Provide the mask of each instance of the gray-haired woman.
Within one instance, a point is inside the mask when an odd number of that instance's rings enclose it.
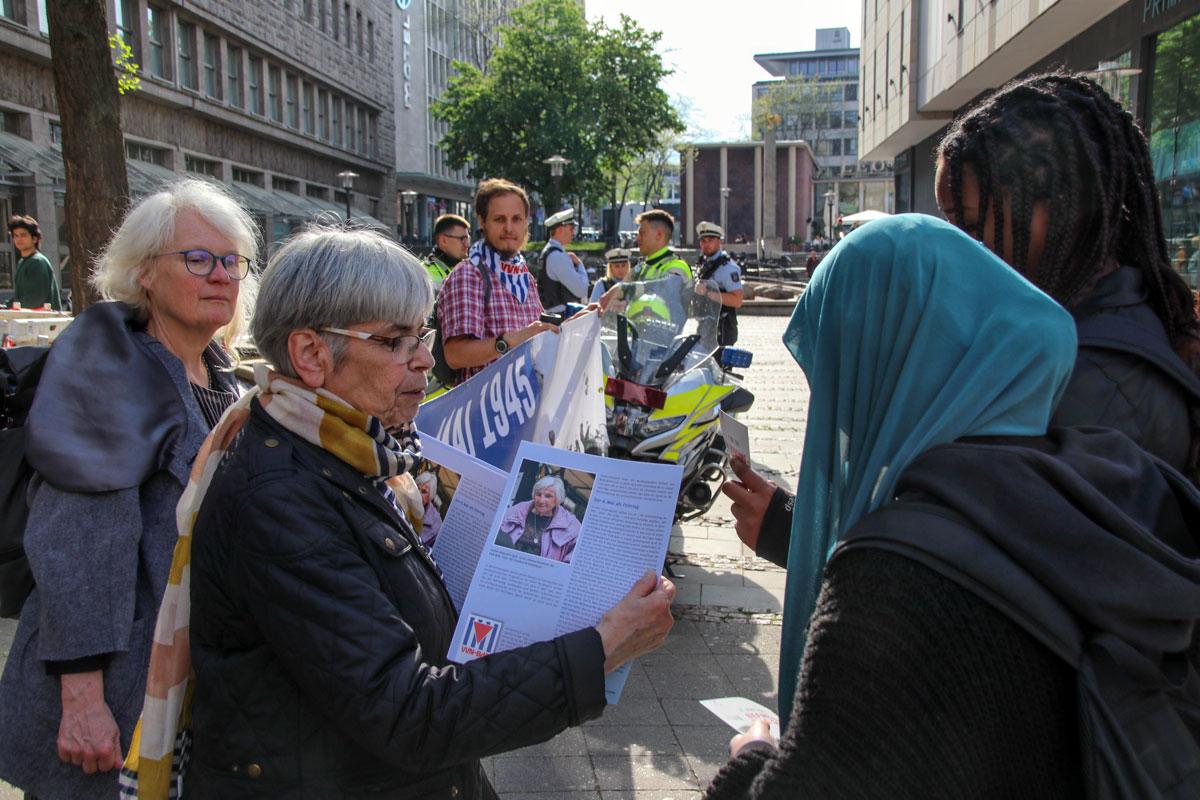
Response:
[[[276,253],[264,274],[253,326],[257,345],[278,372],[259,376],[260,392],[245,402],[246,417],[237,433],[229,426],[243,408],[239,404],[212,437],[228,445],[219,465],[199,465],[212,480],[203,491],[192,544],[190,646],[196,682],[192,715],[194,743],[185,788],[190,799],[250,797],[494,798],[479,757],[539,742],[603,712],[605,672],[661,643],[669,628],[673,586],[649,573],[594,627],[458,665],[446,661],[457,616],[437,569],[419,542],[412,518],[398,511],[387,482],[418,463],[419,441],[411,427],[433,362],[421,327],[432,307],[433,291],[421,263],[392,241],[374,233],[316,229],[296,237]]]
[[[422,526],[420,533],[420,539],[427,549],[432,549],[440,532],[443,518],[438,508],[438,484],[436,476],[433,472],[423,472],[416,477],[415,481],[420,494],[423,510]]]
[[[530,500],[513,504],[504,515],[496,540],[498,544],[555,561],[567,563],[571,561],[581,528],[579,520],[563,504],[565,497],[565,487],[561,478],[555,475],[546,475],[533,484]]]
[[[198,181],[182,181],[148,197],[131,210],[100,258],[95,285],[110,300],[88,308],[63,332],[51,349],[27,423],[27,458],[36,471],[24,544],[36,585],[26,601],[0,686],[0,778],[42,798],[112,798],[117,792],[116,772],[141,708],[155,612],[162,597],[176,539],[175,508],[200,445],[225,408],[236,399],[236,386],[225,371],[231,361],[224,346],[243,326],[257,237],[247,212],[217,188]]]

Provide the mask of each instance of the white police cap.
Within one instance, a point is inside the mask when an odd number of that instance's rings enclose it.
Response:
[[[702,221],[696,227],[696,232],[698,237],[702,238],[706,236],[715,236],[724,240],[724,229],[715,223],[707,221]]]
[[[554,214],[546,219],[545,225],[548,230],[551,230],[558,226],[569,223],[574,225],[575,221],[575,213],[573,208],[567,208]]]
[[[631,250],[622,248],[615,248],[606,251],[605,258],[607,263],[629,261],[633,258]]]

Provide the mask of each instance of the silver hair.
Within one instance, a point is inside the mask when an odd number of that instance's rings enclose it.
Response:
[[[262,276],[252,328],[257,350],[284,376],[297,377],[288,353],[288,338],[293,331],[326,327],[344,327],[383,320],[403,327],[418,327],[426,320],[433,306],[432,284],[420,261],[396,242],[377,232],[315,225],[294,236],[272,256]],[[345,338],[324,334],[336,361],[345,353]]]
[[[142,282],[152,264],[153,256],[163,252],[174,238],[176,221],[182,212],[192,211],[234,242],[238,252],[256,265],[258,257],[258,235],[256,226],[247,211],[218,185],[197,179],[185,179],[168,185],[138,202],[126,215],[122,223],[98,258],[91,283],[105,299],[124,301],[145,316],[149,311],[150,298]],[[217,335],[229,345],[248,328],[250,312],[253,307],[257,280],[252,271],[239,282],[239,290],[233,318]]]
[[[436,495],[438,488],[438,483],[436,475],[432,472],[422,472],[416,476],[415,483],[419,486],[425,484],[430,484],[430,491]]]
[[[565,486],[561,478],[555,475],[548,475],[535,482],[532,488],[531,494],[547,488],[553,487],[556,493],[558,502],[561,506],[565,499]]]

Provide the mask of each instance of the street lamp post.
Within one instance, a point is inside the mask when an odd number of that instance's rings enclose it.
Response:
[[[557,153],[542,162],[550,166],[551,174],[555,189],[555,199],[560,207],[562,202],[561,191],[561,181],[565,165],[571,162]],[[554,211],[558,211],[557,207]]]
[[[834,200],[836,196],[834,190],[829,190],[824,195],[826,202],[828,223],[826,229],[826,235],[831,243],[833,240],[833,214]]]
[[[404,211],[404,234],[406,239],[415,238],[413,230],[415,203],[417,192],[410,190],[406,190],[401,192],[402,203]]]
[[[346,221],[348,225],[351,220],[351,199],[354,181],[360,175],[348,170],[338,173],[337,176],[344,191],[346,200]]]
[[[729,234],[727,221],[728,201],[731,194],[731,188],[727,186],[720,187],[721,200],[720,205],[720,223],[727,236]]]

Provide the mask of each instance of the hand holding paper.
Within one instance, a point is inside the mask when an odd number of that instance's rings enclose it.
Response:
[[[596,627],[601,636],[605,653],[605,674],[610,673],[628,661],[657,649],[665,639],[674,623],[670,608],[676,592],[674,583],[648,570],[620,602],[606,613]]]

